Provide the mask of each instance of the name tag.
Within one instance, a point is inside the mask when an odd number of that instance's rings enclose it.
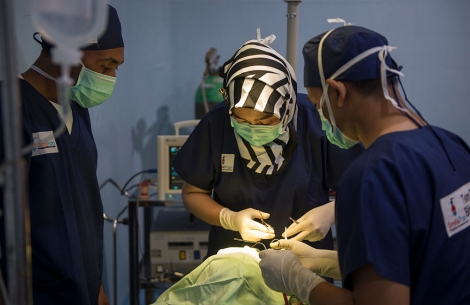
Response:
[[[470,182],[469,182],[458,189],[449,195],[441,199],[440,202],[442,212],[447,233],[449,237],[461,231],[470,226]]]
[[[32,157],[45,154],[55,153],[58,153],[58,149],[56,141],[53,135],[53,131],[47,131],[45,132],[41,132],[33,133],[32,136],[33,140],[33,144]]]
[[[222,154],[221,157],[221,164],[222,172],[233,172],[234,166],[234,161],[235,155],[233,154]]]

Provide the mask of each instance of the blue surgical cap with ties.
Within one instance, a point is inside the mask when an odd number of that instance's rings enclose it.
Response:
[[[321,40],[325,35],[329,35],[324,40],[322,44],[322,61],[324,77],[328,79],[347,63],[361,54],[376,47],[388,46],[388,41],[384,36],[366,28],[353,25],[345,25],[328,32],[323,33],[313,38],[306,43],[303,48],[304,66],[304,87],[322,87],[319,69],[318,53]],[[346,70],[335,77],[336,80],[343,81],[358,81],[381,78],[381,60],[379,59],[378,52],[374,52],[351,66]],[[385,62],[388,67],[393,69],[397,69],[397,65],[388,52],[385,58]],[[387,71],[387,76],[393,75],[393,72]]]

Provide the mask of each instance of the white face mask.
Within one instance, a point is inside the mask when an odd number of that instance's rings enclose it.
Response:
[[[333,80],[346,71],[352,66],[363,59],[373,54],[378,52],[378,57],[381,62],[381,80],[384,97],[391,102],[394,107],[403,112],[409,113],[409,111],[399,106],[397,102],[389,95],[387,84],[387,79],[386,72],[389,71],[398,75],[403,76],[405,75],[397,70],[389,68],[386,63],[385,59],[388,53],[397,47],[385,46],[378,47],[372,48],[356,56],[341,67],[332,75],[328,78]],[[334,31],[334,28],[324,35],[319,45],[318,54],[318,61],[319,73],[322,85],[322,96],[319,107],[322,109],[323,103],[326,103],[332,130],[326,133],[331,135],[340,134],[349,142],[357,142],[350,139],[343,135],[336,125],[335,119],[333,114],[328,95],[328,85],[325,80],[323,68],[322,51],[323,43],[330,33]]]

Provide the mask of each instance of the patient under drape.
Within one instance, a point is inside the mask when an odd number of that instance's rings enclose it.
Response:
[[[239,305],[245,305],[284,304],[282,293],[274,291],[267,287],[262,277],[258,262],[259,260],[255,249],[249,248],[249,252],[242,248],[228,248],[227,251],[222,251],[206,259],[203,263],[163,293],[153,305],[177,305],[191,305],[195,304],[202,305],[224,304]]]

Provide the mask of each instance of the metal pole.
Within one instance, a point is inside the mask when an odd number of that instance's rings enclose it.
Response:
[[[117,227],[118,221],[116,218],[113,222],[113,305],[117,305],[117,240],[116,236],[117,232]]]
[[[1,59],[5,68],[5,79],[3,83],[2,109],[4,153],[4,171],[0,173],[3,177],[5,230],[6,240],[6,255],[9,298],[14,305],[32,304],[31,257],[30,229],[29,224],[29,207],[27,203],[27,196],[28,192],[26,188],[25,162],[20,153],[22,145],[21,102],[17,77],[16,58],[16,46],[14,34],[14,7],[13,0],[0,0],[0,40],[4,50],[4,55]]]
[[[129,237],[129,273],[130,295],[130,305],[139,305],[140,303],[139,295],[140,285],[140,275],[138,267],[139,262],[138,255],[139,251],[138,238],[138,224],[137,220],[138,214],[138,202],[130,200],[128,202],[128,215],[129,221],[128,225]]]
[[[288,5],[287,16],[286,14],[287,20],[287,42],[286,59],[291,65],[297,75],[297,61],[298,39],[298,9],[299,3],[303,0],[284,0]]]

